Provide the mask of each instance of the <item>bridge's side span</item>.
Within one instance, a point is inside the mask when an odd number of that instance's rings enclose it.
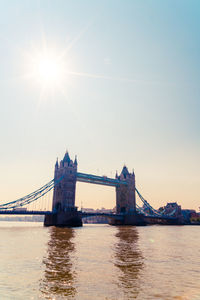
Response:
[[[149,219],[147,218],[155,219],[172,220],[176,220],[178,219],[177,214],[177,210],[175,209],[171,212],[170,213],[166,213],[165,211],[160,212],[160,211],[155,209],[146,201],[135,186],[135,190],[138,195],[140,199],[143,203],[143,207],[141,207],[136,204],[136,209],[138,212],[138,213],[142,214],[144,218]]]
[[[55,179],[55,178],[37,190],[23,197],[8,203],[0,204],[0,211],[5,210],[3,211],[13,209],[25,206],[39,199],[52,190],[63,178],[63,176],[59,177],[61,178]]]
[[[77,172],[77,181],[81,182],[97,184],[111,186],[115,187],[121,184],[126,185],[127,185],[127,182],[125,181],[121,181],[117,179],[109,178],[105,176],[99,176],[90,174],[82,173]]]
[[[52,211],[37,211],[29,210],[25,210],[21,209],[23,210],[0,210],[0,215],[51,215],[52,213]]]

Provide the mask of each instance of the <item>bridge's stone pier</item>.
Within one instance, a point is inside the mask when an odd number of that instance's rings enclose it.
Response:
[[[106,185],[116,187],[116,215],[109,216],[110,224],[115,225],[145,225],[144,218],[136,212],[135,187],[135,173],[129,173],[127,167],[124,166],[120,175],[116,175],[115,179],[88,174],[77,172],[77,158],[73,161],[70,159],[68,151],[58,165],[56,161],[54,179],[56,181],[62,178],[54,188],[52,211],[52,215],[46,215],[44,223],[45,226],[82,226],[82,219],[81,212],[78,211],[75,202],[76,182],[79,181],[89,183]]]

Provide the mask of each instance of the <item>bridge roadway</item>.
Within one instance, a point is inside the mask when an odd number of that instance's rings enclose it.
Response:
[[[51,211],[39,211],[17,210],[0,210],[0,215],[50,215],[54,213]],[[105,213],[98,213],[86,212],[82,212],[82,218],[90,217],[95,216],[101,216],[114,217],[118,219],[122,219],[124,216],[124,214]],[[153,219],[172,220],[176,220],[177,218],[178,217],[166,216],[157,216],[153,215],[145,216],[143,214],[144,219]]]
[[[51,211],[38,211],[18,210],[0,210],[0,215],[50,215],[54,213]],[[82,217],[100,216],[106,216],[110,217],[115,216],[115,217],[119,217],[123,216],[121,214],[103,213],[98,213],[82,212]]]
[[[22,211],[18,210],[0,210],[0,215],[51,215],[52,213],[52,211],[36,211],[20,210]]]

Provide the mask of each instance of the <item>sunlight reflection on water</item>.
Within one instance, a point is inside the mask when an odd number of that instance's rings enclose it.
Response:
[[[199,226],[159,226],[133,227],[129,226],[121,227],[114,227],[106,225],[86,225],[82,228],[57,228],[53,227],[47,228],[43,227],[41,223],[32,223],[0,222],[0,249],[1,253],[0,262],[1,279],[0,284],[1,299],[89,299],[178,299],[182,300],[189,299],[200,300],[200,265],[199,261],[200,249],[198,244],[199,236]]]

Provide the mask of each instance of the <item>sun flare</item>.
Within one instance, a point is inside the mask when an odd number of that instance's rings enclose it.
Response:
[[[53,47],[49,47],[45,46],[35,47],[29,52],[27,50],[26,61],[26,69],[25,74],[27,74],[27,79],[31,79],[30,83],[40,88],[40,92],[42,96],[54,95],[57,92],[63,91],[65,86],[68,81],[67,71],[69,66],[69,61],[65,55],[63,55],[63,50]]]

